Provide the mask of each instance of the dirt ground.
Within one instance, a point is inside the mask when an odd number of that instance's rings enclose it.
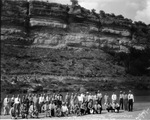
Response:
[[[102,111],[102,114],[96,114],[81,116],[77,116],[61,117],[54,117],[50,118],[46,117],[48,118],[45,117],[45,113],[43,113],[39,115],[39,119],[43,119],[58,120],[121,120],[119,119],[128,120],[150,120],[150,102],[138,102],[140,103],[135,103],[134,106],[134,111],[132,112],[125,111],[121,110],[120,113],[109,113],[105,110]],[[5,116],[1,114],[0,119],[11,119],[10,115]],[[28,119],[30,119],[29,117]]]

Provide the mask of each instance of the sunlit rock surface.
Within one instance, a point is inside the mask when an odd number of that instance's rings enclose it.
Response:
[[[66,46],[73,47],[102,47],[106,46],[111,48],[115,48],[119,51],[122,49],[124,52],[131,45],[139,49],[143,48],[147,45],[148,41],[148,26],[144,26],[143,23],[137,25],[132,23],[132,20],[123,17],[122,15],[116,16],[113,14],[107,14],[103,11],[100,11],[100,13],[96,13],[94,9],[90,11],[77,4],[68,5],[64,5],[56,3],[45,2],[41,1],[35,1],[33,0],[29,2],[25,0],[3,0],[2,3],[3,4],[2,9],[2,18],[1,39],[4,43],[8,44],[23,45],[31,45],[39,47],[49,47],[58,48]],[[138,34],[140,30],[132,32],[132,26],[136,26],[145,32],[142,34]]]

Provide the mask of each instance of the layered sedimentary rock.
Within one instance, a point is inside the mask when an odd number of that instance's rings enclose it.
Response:
[[[130,31],[129,32],[129,27],[123,29],[119,27],[118,28],[110,27],[101,24],[101,20],[100,15],[96,14],[94,10],[90,11],[78,5],[76,6],[67,6],[59,4],[49,3],[34,1],[30,3],[30,13],[31,17],[30,22],[33,29],[31,30],[32,35],[36,37],[35,38],[34,45],[38,46],[49,47],[60,47],[64,46],[79,47],[103,47],[107,45],[112,47],[111,43],[112,44],[118,48],[118,41],[123,40],[129,41]]]
[[[66,46],[73,47],[106,47],[114,48],[120,50],[126,51],[126,48],[132,44],[132,40],[134,40],[133,43],[137,43],[141,40],[137,40],[136,35],[132,33],[131,29],[133,25],[132,20],[126,19],[122,16],[117,16],[106,14],[102,11],[98,14],[94,9],[91,11],[84,8],[77,4],[75,5],[64,5],[55,3],[51,3],[39,1],[31,1],[29,2],[25,0],[19,0],[15,1],[11,0],[3,0],[2,15],[2,39],[5,43],[22,44],[30,44],[34,46],[41,47],[53,47],[58,48]],[[141,46],[141,43],[136,45]],[[147,43],[147,38],[145,40]]]
[[[31,44],[33,41],[30,40],[28,36],[29,36],[28,29],[29,18],[28,14],[29,10],[29,3],[25,0],[18,1],[12,0],[3,0],[2,3],[1,22],[2,20],[1,29],[1,38],[2,42],[6,43],[7,44],[11,44],[20,45],[24,44],[25,45]]]
[[[74,89],[74,85],[78,86],[83,85],[88,91],[100,89],[106,90],[115,88],[122,89],[126,88],[123,83],[119,83],[122,79],[126,80],[135,79],[135,81],[141,81],[141,79],[133,78],[130,74],[129,78],[127,74],[133,71],[134,75],[142,75],[141,71],[145,70],[150,63],[146,62],[150,59],[146,51],[144,55],[133,54],[133,58],[129,59],[128,54],[122,53],[116,53],[113,51],[108,52],[107,50],[123,51],[124,52],[128,51],[128,46],[133,45],[137,47],[144,47],[150,43],[150,26],[140,22],[133,24],[131,20],[123,18],[122,16],[116,16],[112,14],[107,14],[102,11],[96,14],[95,10],[90,11],[77,4],[75,5],[65,5],[53,3],[49,3],[40,1],[14,0],[2,0],[2,14],[1,39],[3,44],[1,46],[1,74],[10,77],[2,79],[2,87],[5,92],[8,90],[12,93],[13,89],[17,91],[31,88],[39,90],[39,87],[35,88],[35,83],[41,82],[41,88],[56,89],[62,91],[67,89],[68,90]],[[18,80],[12,76],[25,75],[33,77],[33,79],[19,77]],[[147,84],[144,84],[145,89],[149,89]],[[32,47],[21,47],[17,45],[30,46]],[[142,88],[141,82],[137,83]],[[135,88],[139,88],[140,87],[134,84]],[[147,80],[143,77],[144,80],[149,81],[149,76]],[[101,84],[103,80],[106,84]],[[118,85],[114,81],[119,81]],[[52,49],[54,48],[63,48],[61,49]],[[90,49],[92,48],[101,48],[99,49]],[[130,85],[134,88],[131,82]],[[51,76],[49,78],[45,75]],[[83,78],[86,81],[82,81]],[[109,81],[112,81],[110,84]]]

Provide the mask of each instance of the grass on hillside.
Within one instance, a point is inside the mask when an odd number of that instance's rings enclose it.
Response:
[[[76,50],[72,48],[59,49],[39,48],[20,48],[16,47],[2,46],[1,49],[1,57],[2,55],[1,62],[1,72],[5,74],[32,74],[36,73],[46,75],[61,75],[65,76],[69,75],[72,76],[76,76],[83,77],[81,76],[90,77],[97,77],[110,76],[114,76],[123,75],[124,73],[124,68],[116,65],[113,62],[113,57],[108,54],[104,53],[102,50],[96,49],[85,48],[77,49]]]
[[[125,71],[124,68],[115,64],[112,56],[99,49],[81,48],[73,48],[55,49],[45,48],[17,47],[1,45],[1,73],[3,77],[1,79],[2,87],[2,91],[10,93],[17,92],[27,92],[32,91],[36,92],[43,91],[60,91],[64,92],[73,91],[78,91],[83,88],[89,91],[96,91],[97,89],[105,91],[106,90],[130,89],[136,89],[138,86],[138,89],[149,89],[150,87],[148,80],[150,78],[142,78],[142,80],[146,81],[145,83],[138,78],[125,75]]]

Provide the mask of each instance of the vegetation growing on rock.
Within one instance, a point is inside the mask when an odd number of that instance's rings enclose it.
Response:
[[[2,13],[1,20],[2,18],[1,35],[1,63],[2,85],[3,91],[14,92],[21,90],[23,92],[30,88],[30,91],[37,91],[37,89],[44,90],[54,90],[55,87],[61,91],[75,91],[81,88],[92,91],[97,89],[106,90],[123,89],[127,88],[134,89],[137,87],[140,89],[150,89],[148,79],[149,81],[150,72],[149,68],[150,64],[150,26],[140,21],[138,22],[133,22],[132,20],[125,18],[121,15],[109,14],[101,10],[98,14],[94,9],[90,11],[77,4],[74,6],[69,6],[55,3],[51,3],[39,1],[34,1],[28,2],[25,0],[2,0]],[[26,78],[30,76],[32,78]],[[21,76],[26,76],[22,78]],[[18,88],[15,86],[18,85]],[[15,77],[19,76],[19,78]]]

